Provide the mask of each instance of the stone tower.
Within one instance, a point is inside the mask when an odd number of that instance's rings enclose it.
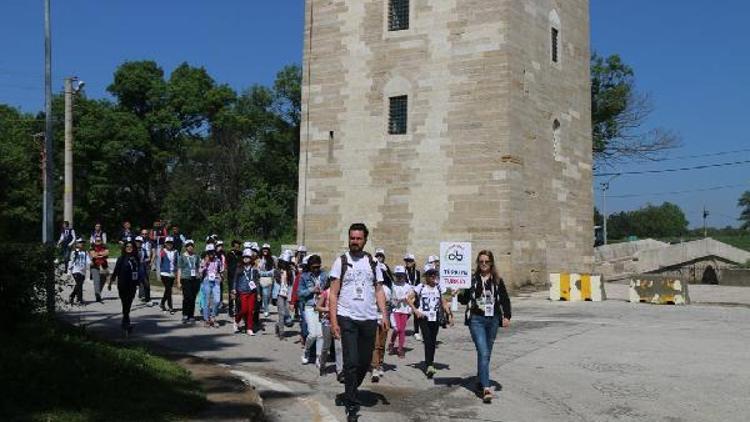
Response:
[[[391,263],[398,262],[406,251],[416,254],[418,262],[439,251],[440,240],[472,241],[474,250],[492,249],[501,274],[514,287],[545,284],[548,271],[590,272],[593,264],[592,173],[589,61],[589,0],[306,0],[306,21],[298,214],[298,242],[321,254],[327,263],[346,248],[346,230],[352,222],[365,222],[371,230],[369,248],[385,247]]]

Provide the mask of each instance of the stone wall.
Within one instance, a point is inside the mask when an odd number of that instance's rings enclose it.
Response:
[[[329,260],[346,248],[346,228],[353,222],[365,222],[371,229],[370,248],[384,247],[394,262],[407,251],[416,254],[419,261],[438,252],[440,240],[464,240],[473,242],[475,252],[486,247],[494,251],[502,273],[514,285],[545,285],[548,271],[591,272],[593,259],[588,1],[450,0],[411,0],[410,29],[396,32],[386,31],[386,0],[307,1],[306,43],[305,47],[298,222],[298,241]],[[408,131],[406,135],[387,135],[389,96],[409,95]],[[561,27],[560,64],[550,61],[550,12],[555,9]],[[553,121],[560,121],[557,150],[553,135]]]

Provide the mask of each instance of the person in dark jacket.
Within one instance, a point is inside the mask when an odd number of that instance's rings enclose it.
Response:
[[[486,403],[491,403],[493,396],[490,386],[489,367],[493,346],[499,326],[506,328],[510,327],[511,311],[510,299],[504,282],[497,272],[493,253],[488,250],[483,250],[478,253],[476,260],[476,271],[473,276],[471,288],[462,291],[458,298],[459,302],[467,306],[466,315],[466,323],[469,327],[472,339],[477,351],[477,362],[478,392]]]
[[[122,313],[123,313],[121,326],[125,334],[128,335],[132,332],[132,326],[130,323],[130,312],[139,282],[140,276],[140,264],[135,244],[133,241],[127,241],[124,245],[122,254],[117,260],[109,282],[108,289],[111,290],[112,283],[117,279],[117,287],[122,306]]]
[[[225,255],[227,268],[227,277],[229,284],[234,282],[236,273],[238,268],[241,264],[243,252],[241,248],[241,243],[238,239],[231,242],[231,250]],[[236,312],[240,309],[239,297],[235,295],[230,295],[228,307],[228,313],[230,317],[234,317]],[[232,290],[231,285],[230,286],[230,291]]]

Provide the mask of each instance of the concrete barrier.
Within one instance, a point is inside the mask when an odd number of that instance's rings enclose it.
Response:
[[[570,273],[552,273],[549,275],[550,287],[550,300],[557,301],[599,301],[606,300],[606,296],[603,284],[601,280],[601,276],[597,275]]]
[[[690,300],[688,292],[688,283],[676,279],[656,277],[639,277],[631,280],[630,287],[630,303],[637,303],[672,304],[681,305],[689,304]]]
[[[725,269],[721,271],[721,276],[719,280],[719,285],[728,286],[733,286],[750,287],[750,269]]]

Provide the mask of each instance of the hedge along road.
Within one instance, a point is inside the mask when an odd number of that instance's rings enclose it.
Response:
[[[454,327],[440,331],[436,362],[439,370],[434,380],[427,380],[419,369],[423,356],[422,344],[409,336],[406,359],[386,356],[385,375],[378,384],[363,382],[361,421],[475,420],[480,421],[535,421],[546,420],[575,421],[602,420],[745,421],[750,409],[745,393],[750,390],[750,365],[750,306],[729,306],[700,303],[682,307],[630,304],[616,298],[625,298],[624,286],[608,285],[610,301],[598,303],[555,303],[545,300],[543,292],[515,298],[512,327],[498,335],[491,365],[491,377],[500,391],[492,405],[484,405],[473,393],[476,360],[475,349],[460,314]],[[204,358],[225,366],[260,392],[268,420],[345,420],[343,408],[334,406],[335,395],[344,390],[332,373],[320,378],[314,365],[300,365],[301,347],[297,342],[297,324],[286,342],[275,339],[272,325],[266,322],[266,331],[254,337],[231,334],[231,324],[225,314],[222,329],[181,325],[179,313],[173,316],[161,313],[158,308],[137,304],[131,316],[136,327],[131,341],[144,342]],[[114,290],[106,292],[104,304],[91,303],[93,295],[89,280],[84,287],[88,306],[65,309],[64,318],[107,336],[119,337],[120,307]],[[711,298],[742,297],[744,303],[750,303],[750,288],[702,287],[691,293],[695,302],[724,302]],[[175,306],[179,307],[182,297],[176,296]]]

